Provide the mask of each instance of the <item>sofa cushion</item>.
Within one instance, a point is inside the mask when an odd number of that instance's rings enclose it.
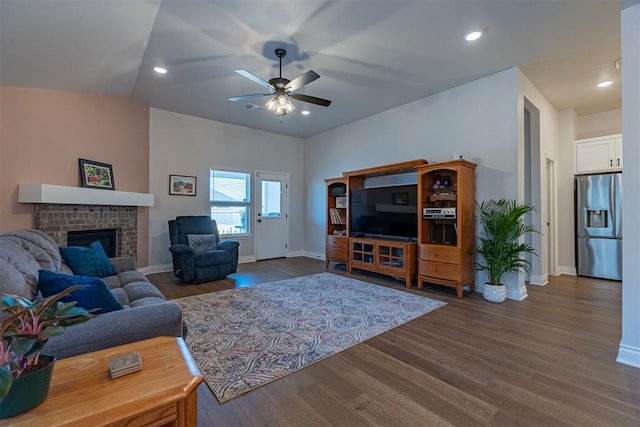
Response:
[[[157,299],[162,302],[166,301],[161,292],[152,284],[148,281],[144,275],[136,271],[126,272],[121,273],[116,276],[110,276],[103,278],[109,288],[117,300],[125,307],[134,307],[136,301],[145,298],[152,297]]]
[[[130,306],[132,307],[130,308],[135,308],[144,306],[162,304],[168,302],[163,298],[157,297],[153,297],[149,296],[151,297],[145,297],[132,302]]]
[[[34,298],[37,293],[37,287],[38,271],[42,268],[31,254],[23,245],[23,241],[17,237],[10,235],[4,235],[0,237],[0,258],[10,264],[12,268],[18,271],[23,278],[23,289],[16,292],[14,289],[13,293],[27,297]]]
[[[72,292],[61,299],[64,302],[71,302],[76,301],[77,306],[90,310],[94,310],[92,314],[100,314],[123,309],[123,306],[118,301],[103,280],[96,277],[76,276],[57,273],[45,270],[39,271],[39,289],[44,297],[56,294],[74,285],[82,285],[82,287]]]
[[[110,276],[115,274],[115,270],[99,241],[95,241],[88,246],[77,246],[61,247],[60,251],[65,262],[76,275],[95,277],[101,277]]]
[[[120,284],[119,286],[124,286],[130,283],[139,282],[143,282],[150,283],[144,274],[136,270],[132,270],[130,271],[126,271],[118,274],[117,276],[119,280]]]
[[[0,282],[2,289],[1,293],[16,295],[29,299],[33,299],[37,293],[37,288],[33,288],[27,284],[22,273],[6,260],[0,258]]]
[[[204,252],[217,249],[217,244],[216,239],[214,234],[188,234],[187,237],[189,245],[193,250],[195,252]]]
[[[140,299],[148,297],[154,297],[164,299],[162,293],[153,285],[150,282],[146,281],[144,282],[138,282],[130,283],[124,286],[123,286],[129,298],[130,302],[133,302]]]

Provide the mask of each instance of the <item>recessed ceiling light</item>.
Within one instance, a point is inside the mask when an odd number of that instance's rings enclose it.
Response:
[[[167,69],[163,67],[157,66],[153,68],[154,71],[159,74],[165,74],[167,73]]]
[[[310,114],[310,111],[306,110],[302,110],[301,113],[302,115],[306,115],[305,116]]]
[[[610,80],[605,80],[607,81],[603,81],[597,84],[597,87],[602,88],[604,88],[612,85],[614,83]]]
[[[465,40],[469,41],[473,41],[477,40],[483,35],[483,31],[479,29],[475,29],[468,32],[464,35]]]

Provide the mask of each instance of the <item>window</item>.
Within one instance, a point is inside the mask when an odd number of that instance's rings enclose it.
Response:
[[[281,217],[281,189],[282,183],[279,181],[272,181],[262,180],[262,196],[261,217]]]
[[[219,233],[226,236],[230,235],[234,236],[249,235],[250,231],[248,218],[250,218],[250,175],[245,173],[215,170],[210,170],[210,206],[212,219],[216,220]]]

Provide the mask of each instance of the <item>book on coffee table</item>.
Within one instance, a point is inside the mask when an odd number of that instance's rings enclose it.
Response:
[[[112,379],[131,373],[139,371],[142,369],[142,363],[140,354],[137,352],[125,355],[109,360],[109,366],[110,376]]]

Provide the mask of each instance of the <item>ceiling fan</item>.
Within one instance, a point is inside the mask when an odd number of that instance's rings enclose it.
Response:
[[[265,107],[277,116],[285,115],[293,111],[295,107],[289,98],[326,107],[330,105],[332,101],[307,95],[294,93],[296,91],[306,85],[318,79],[321,76],[311,70],[304,73],[292,80],[287,79],[282,77],[282,59],[287,53],[285,49],[277,48],[274,54],[279,58],[280,76],[271,79],[267,82],[248,71],[243,69],[236,69],[235,72],[268,89],[269,93],[251,94],[228,98],[231,101],[242,101],[256,97],[269,96],[274,96],[266,103]]]

